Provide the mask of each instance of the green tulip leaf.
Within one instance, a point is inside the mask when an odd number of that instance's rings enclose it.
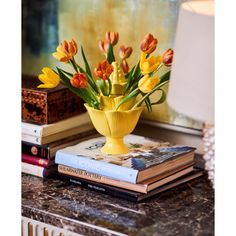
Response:
[[[92,78],[92,75],[89,64],[88,63],[86,57],[84,53],[83,47],[81,45],[81,51],[85,66],[86,71],[88,75]]]

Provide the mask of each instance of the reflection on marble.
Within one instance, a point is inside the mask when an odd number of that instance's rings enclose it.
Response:
[[[23,216],[75,232],[86,235],[165,235],[179,235],[183,236],[196,235],[214,235],[214,192],[206,176],[197,179],[168,191],[162,193],[152,198],[141,203],[134,203],[123,200],[66,183],[60,180],[51,178],[44,181],[38,177],[22,174],[22,214]]]

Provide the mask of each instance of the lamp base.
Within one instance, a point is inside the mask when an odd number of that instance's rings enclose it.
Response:
[[[214,189],[215,185],[215,149],[214,145],[215,145],[214,137],[215,133],[214,126],[213,124],[205,123],[204,126],[203,130],[204,138],[203,136],[204,148],[204,153],[203,157],[205,161],[205,168],[208,172],[208,177],[211,181]]]

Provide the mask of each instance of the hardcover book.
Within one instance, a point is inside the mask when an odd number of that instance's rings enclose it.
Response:
[[[74,176],[75,177],[84,180],[89,180],[98,183],[106,184],[109,185],[134,191],[144,193],[146,193],[169,182],[189,173],[193,170],[193,166],[189,166],[179,170],[171,171],[161,174],[142,182],[139,184],[135,184],[123,181],[121,181],[113,179],[103,176],[92,173],[82,170],[62,165],[58,165],[58,172],[65,175],[70,176],[71,176],[72,180]]]
[[[82,114],[81,114],[65,119],[62,120],[51,124],[46,124],[42,125],[34,124],[26,122],[22,122],[22,133],[34,136],[41,137],[50,135],[74,128],[75,127],[89,123],[90,123],[90,119],[88,114],[87,112]]]
[[[21,171],[24,173],[36,176],[43,178],[46,178],[52,175],[57,172],[57,165],[51,166],[50,168],[34,165],[25,162],[21,162]]]
[[[51,165],[55,164],[54,160],[51,159],[49,162],[49,160],[37,157],[23,153],[22,154],[22,160],[21,158],[22,162],[24,162],[30,164],[39,166],[44,167],[49,167]]]
[[[70,137],[63,138],[57,141],[52,142],[47,144],[41,145],[36,144],[29,142],[22,141],[21,144],[22,144],[21,149],[23,153],[37,157],[51,160],[49,159],[55,158],[55,155],[56,151],[65,147],[73,145],[88,138],[97,134],[97,131],[94,129],[90,129],[92,130],[87,130],[83,132],[80,132],[74,135],[68,136]]]
[[[205,171],[201,169],[194,169],[193,171],[161,186],[156,188],[151,191],[147,193],[142,193],[112,186],[83,179],[74,177],[74,178],[71,177],[66,175],[62,175],[57,178],[62,178],[62,179],[67,181],[72,184],[75,185],[93,190],[101,193],[110,195],[111,196],[124,199],[130,201],[135,202],[139,202],[151,197],[155,195],[182,184],[188,182],[205,174]],[[79,192],[82,189],[78,189]]]
[[[71,167],[80,169],[97,174],[118,180],[134,183],[140,183],[145,180],[168,171],[193,163],[195,148],[186,146],[174,145],[167,142],[161,142],[140,136],[130,134],[125,137],[125,143],[129,146],[130,152],[123,155],[106,155],[100,152],[100,148],[105,144],[105,137],[99,137],[82,142],[72,146],[61,149],[56,152],[55,163]]]
[[[43,145],[69,137],[77,134],[93,130],[95,129],[91,123],[86,123],[88,124],[78,126],[76,127],[53,134],[45,136],[35,136],[23,133],[21,137],[22,141],[28,142],[34,144]]]
[[[22,120],[27,122],[31,122],[39,124],[48,124],[56,122],[84,112],[85,112],[82,99],[73,93],[61,83],[57,88],[51,89],[38,89],[37,86],[41,83],[36,77],[23,75],[22,78]]]

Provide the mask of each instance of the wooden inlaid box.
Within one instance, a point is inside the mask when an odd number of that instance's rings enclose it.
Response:
[[[48,124],[56,122],[65,119],[86,111],[83,105],[83,100],[72,92],[62,84],[55,88],[51,89],[40,89],[36,87],[41,83],[36,77],[32,76],[22,76],[22,121],[35,123],[40,124]]]

